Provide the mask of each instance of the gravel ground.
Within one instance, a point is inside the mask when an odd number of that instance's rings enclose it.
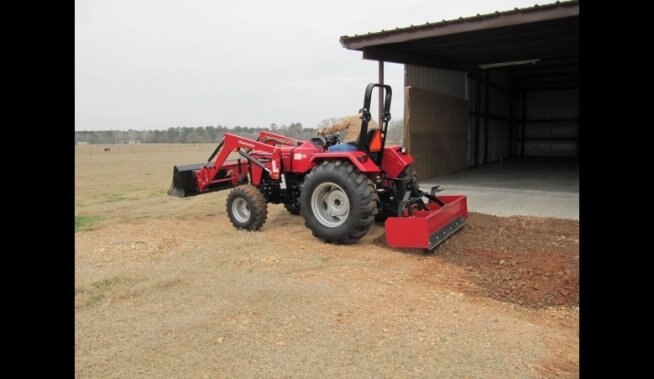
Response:
[[[498,217],[472,213],[466,226],[431,253],[418,250],[394,250],[383,244],[384,228],[378,224],[356,246],[327,245],[313,238],[300,217],[290,215],[280,206],[270,206],[269,220],[259,233],[234,231],[223,212],[185,218],[162,218],[133,223],[119,223],[76,234],[76,377],[206,377],[578,377],[578,223],[574,221],[525,217]],[[187,206],[194,207],[201,199],[193,199]]]

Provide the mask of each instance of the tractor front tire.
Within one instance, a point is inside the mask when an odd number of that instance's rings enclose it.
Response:
[[[226,205],[228,215],[231,222],[235,228],[244,230],[255,231],[261,228],[265,222],[267,217],[267,203],[265,197],[256,187],[249,185],[242,185],[232,189],[227,198]]]
[[[356,242],[367,233],[374,220],[377,210],[377,198],[373,182],[358,171],[351,163],[344,161],[325,161],[313,169],[306,177],[300,198],[300,212],[305,220],[305,226],[312,230],[313,235],[329,243],[351,244]]]

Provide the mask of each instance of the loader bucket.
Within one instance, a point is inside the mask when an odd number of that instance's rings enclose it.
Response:
[[[174,166],[173,179],[172,183],[167,193],[168,195],[182,198],[216,191],[233,187],[230,180],[226,180],[210,184],[204,191],[200,192],[198,189],[195,172],[206,165],[204,163],[199,163],[197,164],[193,164]],[[214,179],[225,179],[230,172],[231,166],[226,167],[226,168],[219,170]],[[208,163],[206,167],[213,167],[213,163]]]
[[[413,210],[410,216],[406,210],[404,217],[389,217],[385,223],[386,241],[389,246],[400,248],[421,248],[432,250],[438,245],[464,225],[468,216],[466,195],[443,195],[438,197],[445,205],[441,206],[433,202],[427,204],[428,210]]]
[[[182,198],[199,194],[195,173],[195,171],[204,166],[204,163],[199,163],[197,164],[193,164],[174,166],[173,179],[172,183],[167,193],[168,195]]]

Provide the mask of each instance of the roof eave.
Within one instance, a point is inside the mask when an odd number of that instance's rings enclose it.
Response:
[[[385,31],[359,36],[340,36],[340,42],[343,47],[352,50],[361,50],[367,47],[396,43],[402,43],[407,41],[475,31],[496,28],[577,16],[579,15],[579,2],[574,2],[570,4],[561,4],[555,7],[547,9],[531,8],[527,11],[519,12],[514,11],[467,18],[459,20],[441,22],[424,26],[404,28],[392,31]]]

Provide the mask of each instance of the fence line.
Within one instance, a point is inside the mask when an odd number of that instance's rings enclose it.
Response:
[[[201,151],[210,150],[218,144],[216,143],[198,143],[194,144],[190,143],[166,144],[149,144],[99,144],[75,145],[75,154],[86,154],[90,155],[99,154],[124,153],[139,153],[150,152],[154,153],[163,152],[180,152]]]
[[[157,143],[150,144],[147,143],[143,144],[97,144],[75,145],[75,155],[96,155],[117,153],[121,154],[128,153],[134,154],[139,153],[181,152],[204,151],[211,151],[219,144],[215,143],[177,143],[173,144]],[[397,142],[388,140],[385,145],[389,146],[401,144],[401,140]]]

